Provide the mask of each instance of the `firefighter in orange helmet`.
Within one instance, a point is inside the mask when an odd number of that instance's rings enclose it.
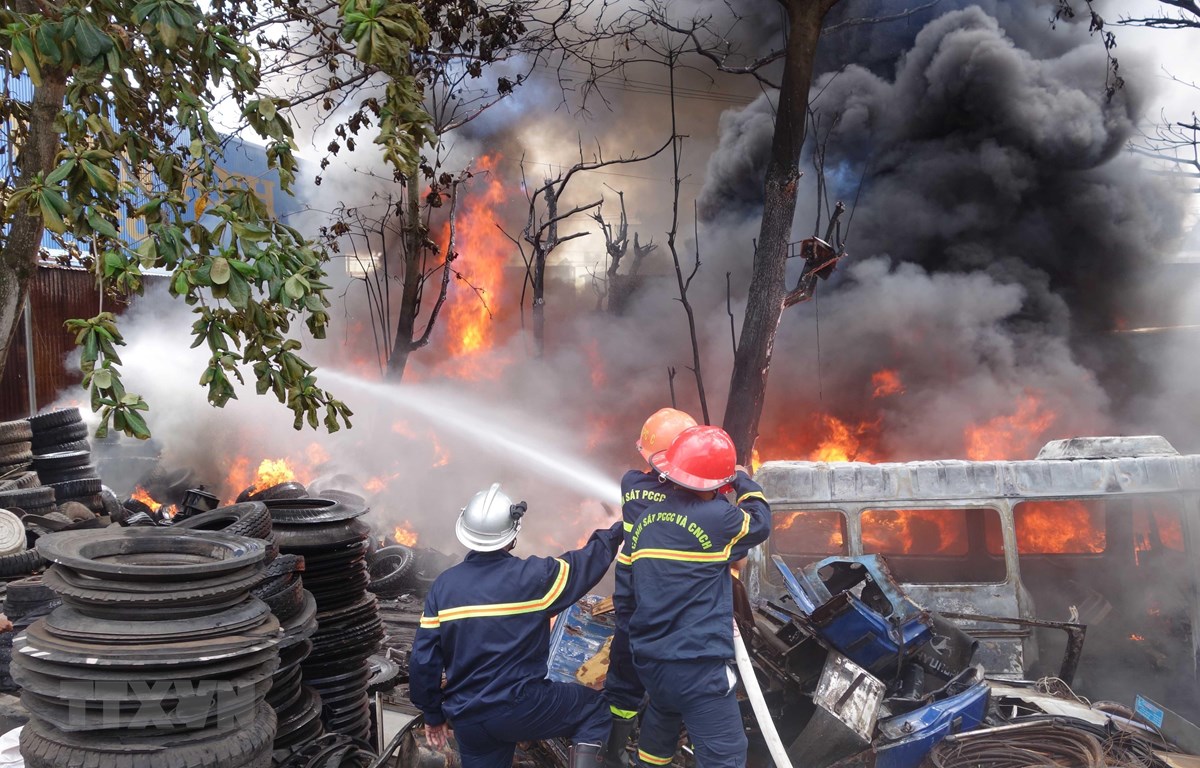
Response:
[[[696,419],[684,412],[673,408],[662,408],[646,419],[636,444],[637,449],[647,464],[647,469],[632,469],[623,476],[621,483],[622,509],[625,537],[617,562],[613,598],[616,627],[610,649],[610,662],[605,684],[605,695],[613,717],[612,728],[605,752],[605,764],[611,768],[628,765],[627,745],[634,726],[634,719],[645,695],[645,690],[637,677],[629,650],[628,623],[634,611],[634,604],[631,578],[629,533],[634,523],[647,506],[665,499],[666,487],[655,470],[649,467],[650,456],[668,447],[681,432],[697,425]]]

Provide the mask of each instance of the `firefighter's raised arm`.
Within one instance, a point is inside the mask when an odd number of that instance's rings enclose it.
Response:
[[[554,560],[561,564],[560,572],[565,581],[563,591],[548,610],[552,614],[565,609],[590,592],[606,573],[615,558],[623,540],[623,523],[618,521],[608,528],[595,530],[587,542],[582,548],[564,553],[561,557]]]

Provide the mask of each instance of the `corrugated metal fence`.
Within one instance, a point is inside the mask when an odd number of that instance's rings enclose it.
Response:
[[[81,376],[78,368],[67,364],[68,357],[75,349],[74,339],[64,326],[66,320],[74,318],[88,318],[96,315],[101,307],[94,273],[80,268],[39,265],[31,287],[32,324],[34,373],[37,407],[41,409],[54,401],[67,388],[80,386]],[[13,341],[0,382],[0,420],[11,420],[29,415],[29,385],[28,360],[23,319]],[[106,296],[103,309],[120,314],[126,307]],[[86,403],[86,393],[78,388],[78,400]],[[147,277],[147,288],[153,290],[154,277]]]

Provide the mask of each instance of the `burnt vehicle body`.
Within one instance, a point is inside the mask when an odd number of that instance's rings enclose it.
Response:
[[[1178,454],[1164,439],[1156,437],[1078,438],[1048,443],[1033,461],[926,461],[894,464],[767,462],[756,475],[773,507],[774,529],[770,541],[750,554],[742,579],[759,604],[787,595],[786,571],[801,572],[826,560],[882,553],[895,579],[914,602],[951,620],[979,643],[974,659],[992,678],[1031,679],[1060,676],[1081,638],[1061,630],[1086,624],[1087,641],[1073,667],[1075,690],[1090,698],[1129,702],[1137,692],[1195,715],[1200,637],[1200,456]]]

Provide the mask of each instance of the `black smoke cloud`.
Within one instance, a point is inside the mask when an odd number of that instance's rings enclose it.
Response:
[[[849,64],[816,79],[813,104],[825,125],[836,125],[828,135],[826,169],[832,196],[850,202],[857,198],[848,247],[854,261],[884,258],[893,268],[842,269],[833,286],[822,284],[827,297],[826,354],[821,373],[813,376],[815,334],[799,325],[816,318],[812,307],[785,315],[774,373],[787,383],[771,383],[777,404],[767,406],[778,417],[809,405],[814,390],[836,393],[823,402],[824,409],[851,415],[875,409],[866,386],[871,371],[890,364],[911,383],[904,403],[887,403],[882,429],[922,423],[925,437],[888,452],[891,456],[952,455],[963,425],[1003,412],[1030,390],[1053,400],[1060,430],[1112,429],[1111,413],[1144,378],[1127,376],[1138,351],[1110,332],[1148,299],[1137,287],[1139,274],[1172,246],[1181,220],[1178,190],[1144,171],[1123,148],[1137,126],[1147,88],[1127,61],[1127,85],[1110,100],[1104,95],[1105,56],[1098,42],[1074,26],[1051,30],[1045,10],[970,7],[941,14],[915,32],[887,24],[857,37],[872,66]],[[766,95],[744,111],[723,116],[720,150],[710,161],[700,208],[713,228],[736,227],[761,211],[761,180],[770,147],[771,106]],[[922,341],[940,351],[941,364],[905,341],[904,328],[927,326],[932,306],[972,334],[935,333]],[[796,238],[812,225],[811,188],[798,204]],[[940,284],[944,290],[972,289],[979,301],[964,305],[929,288]],[[918,403],[936,404],[942,433],[918,417]],[[963,285],[941,279],[945,273],[984,278]],[[797,381],[814,384],[823,376],[831,386],[795,387]],[[883,52],[908,44],[889,58]]]

